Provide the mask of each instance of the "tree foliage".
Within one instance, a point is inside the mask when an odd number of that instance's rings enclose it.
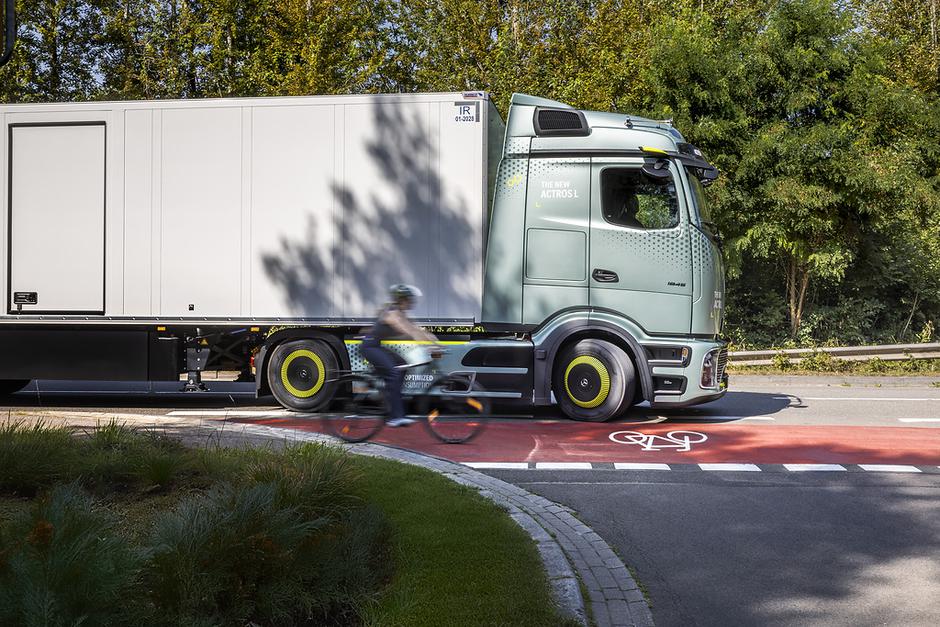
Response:
[[[20,0],[19,45],[11,63],[0,71],[0,98],[6,101],[173,98],[486,89],[504,114],[512,92],[530,92],[586,108],[621,111],[671,119],[724,173],[709,190],[717,221],[728,242],[725,252],[731,270],[729,331],[743,343],[910,340],[940,326],[940,19],[937,0],[679,0],[669,3],[635,0],[369,0],[352,3],[318,0]]]

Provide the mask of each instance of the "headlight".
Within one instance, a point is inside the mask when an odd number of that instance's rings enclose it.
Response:
[[[707,353],[703,361],[701,380],[701,387],[707,389],[713,389],[718,387],[718,361],[719,349],[715,349]]]

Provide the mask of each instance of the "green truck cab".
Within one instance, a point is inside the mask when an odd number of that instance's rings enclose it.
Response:
[[[576,110],[564,104],[517,93],[511,101],[489,223],[485,262],[482,319],[485,328],[521,332],[532,342],[534,377],[532,400],[536,405],[557,401],[569,417],[585,420],[608,420],[644,399],[656,408],[686,406],[716,399],[725,393],[727,349],[721,335],[725,284],[718,237],[709,221],[702,188],[717,177],[717,170],[669,124],[622,114]]]

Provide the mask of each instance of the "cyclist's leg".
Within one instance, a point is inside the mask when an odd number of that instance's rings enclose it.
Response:
[[[404,371],[395,367],[403,363],[401,357],[389,350],[382,347],[379,343],[374,341],[370,342],[366,341],[362,346],[362,354],[373,366],[386,382],[385,393],[389,407],[390,419],[399,419],[404,417],[404,409],[401,392],[402,385],[404,378]]]

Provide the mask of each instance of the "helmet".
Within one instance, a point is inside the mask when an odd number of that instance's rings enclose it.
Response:
[[[390,297],[395,302],[406,300],[414,303],[423,295],[420,289],[414,286],[403,284],[394,284],[389,289]]]

